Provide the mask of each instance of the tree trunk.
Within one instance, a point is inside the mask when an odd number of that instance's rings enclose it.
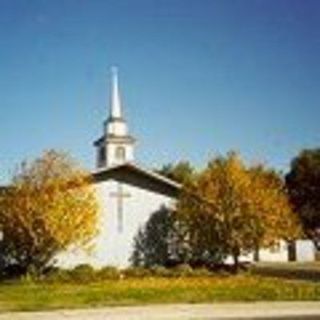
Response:
[[[258,245],[256,245],[254,251],[254,257],[253,257],[255,262],[259,262],[260,260],[260,249]]]
[[[239,258],[240,252],[239,248],[234,248],[232,254],[234,263],[233,268],[234,273],[237,274],[239,270]]]

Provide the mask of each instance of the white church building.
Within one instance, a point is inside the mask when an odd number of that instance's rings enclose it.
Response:
[[[102,136],[94,144],[96,151],[96,169],[93,174],[100,210],[97,235],[93,242],[92,249],[89,253],[84,251],[72,250],[57,256],[57,265],[61,267],[70,268],[80,264],[90,264],[97,268],[107,266],[126,267],[130,265],[134,247],[134,240],[138,232],[147,222],[151,216],[162,208],[170,208],[174,206],[181,186],[176,182],[136,164],[135,159],[135,138],[130,135],[123,113],[118,82],[117,70],[113,67],[112,74],[110,104],[110,113],[108,118],[104,123]],[[261,250],[259,254],[259,261],[288,261],[288,249],[286,243],[282,242],[279,247],[269,250]],[[296,260],[314,260],[314,247],[308,242],[301,241],[297,243]],[[253,261],[253,255],[242,258]]]
[[[90,264],[96,267],[110,266],[125,267],[130,265],[130,259],[133,252],[134,240],[138,232],[146,223],[152,214],[163,208],[169,208],[173,207],[180,188],[179,184],[163,176],[135,164],[135,139],[129,133],[127,123],[124,117],[122,107],[119,90],[117,70],[113,67],[112,72],[110,110],[109,117],[104,123],[102,136],[94,144],[96,151],[96,169],[93,174],[100,210],[97,235],[95,239],[90,253],[77,250],[72,250],[57,257],[57,265],[69,268],[79,264]]]

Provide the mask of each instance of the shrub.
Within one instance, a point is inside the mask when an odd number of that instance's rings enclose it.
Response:
[[[72,279],[73,280],[81,282],[89,282],[95,280],[95,276],[96,272],[92,266],[87,264],[83,264],[76,266],[73,270],[69,271],[69,272]]]
[[[14,279],[18,279],[22,277],[21,276],[27,273],[24,267],[23,269],[19,264],[8,264],[10,265],[2,266],[1,265],[0,275],[0,279],[2,280],[6,280],[10,279],[10,280]]]
[[[192,276],[197,277],[208,277],[213,275],[213,273],[209,270],[205,268],[195,268],[197,269],[193,269],[193,271]]]
[[[181,264],[177,266],[172,270],[174,275],[180,277],[188,277],[193,275],[194,271],[190,265],[186,264]]]
[[[96,271],[92,266],[85,264],[77,266],[74,269],[70,270],[55,268],[50,268],[46,274],[44,280],[51,283],[58,282],[88,282],[99,281],[109,279],[119,279],[121,275],[118,269],[113,267],[107,266],[100,269]]]
[[[265,276],[270,277],[276,277],[288,279],[295,279],[316,281],[320,281],[320,270],[318,266],[314,266],[306,264],[296,264],[291,262],[287,263],[278,264],[276,263],[256,264],[251,267],[250,272],[253,275]]]
[[[50,283],[61,282],[68,282],[72,281],[71,273],[72,271],[64,269],[56,268],[51,268],[46,274],[44,279],[45,281]]]
[[[140,277],[144,277],[151,276],[152,274],[151,270],[146,268],[140,267],[130,267],[132,268],[128,268],[124,270],[123,270],[122,274],[126,277],[135,277],[139,278]]]
[[[151,274],[154,276],[163,277],[169,277],[174,276],[174,274],[171,269],[166,268],[162,266],[154,266],[149,270],[151,270]]]
[[[121,278],[121,274],[120,271],[116,268],[111,266],[107,266],[100,269],[101,270],[96,271],[96,276],[99,280],[112,279],[117,279]]]
[[[123,275],[126,277],[146,277],[150,276],[155,277],[164,277],[168,278],[173,277],[206,277],[214,275],[212,272],[205,268],[193,269],[190,265],[186,264],[182,264],[172,268],[167,268],[163,266],[156,265],[150,268],[136,267],[128,268],[123,271]]]

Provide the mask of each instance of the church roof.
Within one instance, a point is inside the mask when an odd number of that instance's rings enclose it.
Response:
[[[123,143],[124,142],[134,143],[135,142],[135,138],[134,138],[130,135],[121,136],[111,135],[113,134],[108,134],[108,136],[104,135],[102,136],[93,143],[94,146],[98,146],[105,142],[106,141],[111,141]]]
[[[174,197],[177,197],[182,185],[168,178],[153,171],[144,168],[133,163],[127,163],[123,164],[97,170],[98,171],[93,172],[93,175],[95,182],[99,182],[104,181],[111,179],[124,182],[124,183],[133,184],[139,187]]]

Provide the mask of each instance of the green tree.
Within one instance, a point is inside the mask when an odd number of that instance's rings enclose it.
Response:
[[[156,172],[165,176],[180,183],[185,184],[191,182],[195,177],[195,170],[191,164],[187,161],[181,161],[175,164],[170,163],[163,166],[160,170],[156,170]]]
[[[210,162],[207,167],[200,175],[198,180],[192,185],[187,186],[182,193],[178,205],[177,214],[182,222],[188,229],[188,240],[193,251],[193,258],[211,261],[221,261],[227,256],[231,255],[234,260],[235,269],[238,270],[238,261],[240,254],[252,252],[259,247],[269,247],[275,245],[280,239],[291,240],[298,236],[300,231],[296,216],[291,208],[284,190],[283,182],[274,171],[266,169],[262,166],[247,168],[235,153],[231,153],[226,157],[220,157]]]
[[[289,193],[290,199],[301,219],[305,232],[312,238],[316,237],[316,231],[320,229],[320,149],[309,149],[301,151],[299,155],[292,160],[290,170],[286,177],[286,183]]]
[[[134,265],[137,266],[150,267],[156,265],[160,265],[165,266],[170,259],[170,249],[172,242],[172,235],[174,232],[174,222],[172,212],[164,207],[153,213],[145,225],[139,231],[134,240],[134,251],[131,259]]]
[[[0,222],[4,235],[2,243],[2,253],[7,264],[18,263],[23,273],[31,269],[41,272],[52,260],[57,253],[66,249],[71,245],[86,248],[96,231],[97,204],[90,175],[76,164],[67,154],[50,151],[45,153],[39,158],[29,164],[23,163],[9,187],[0,195]]]

